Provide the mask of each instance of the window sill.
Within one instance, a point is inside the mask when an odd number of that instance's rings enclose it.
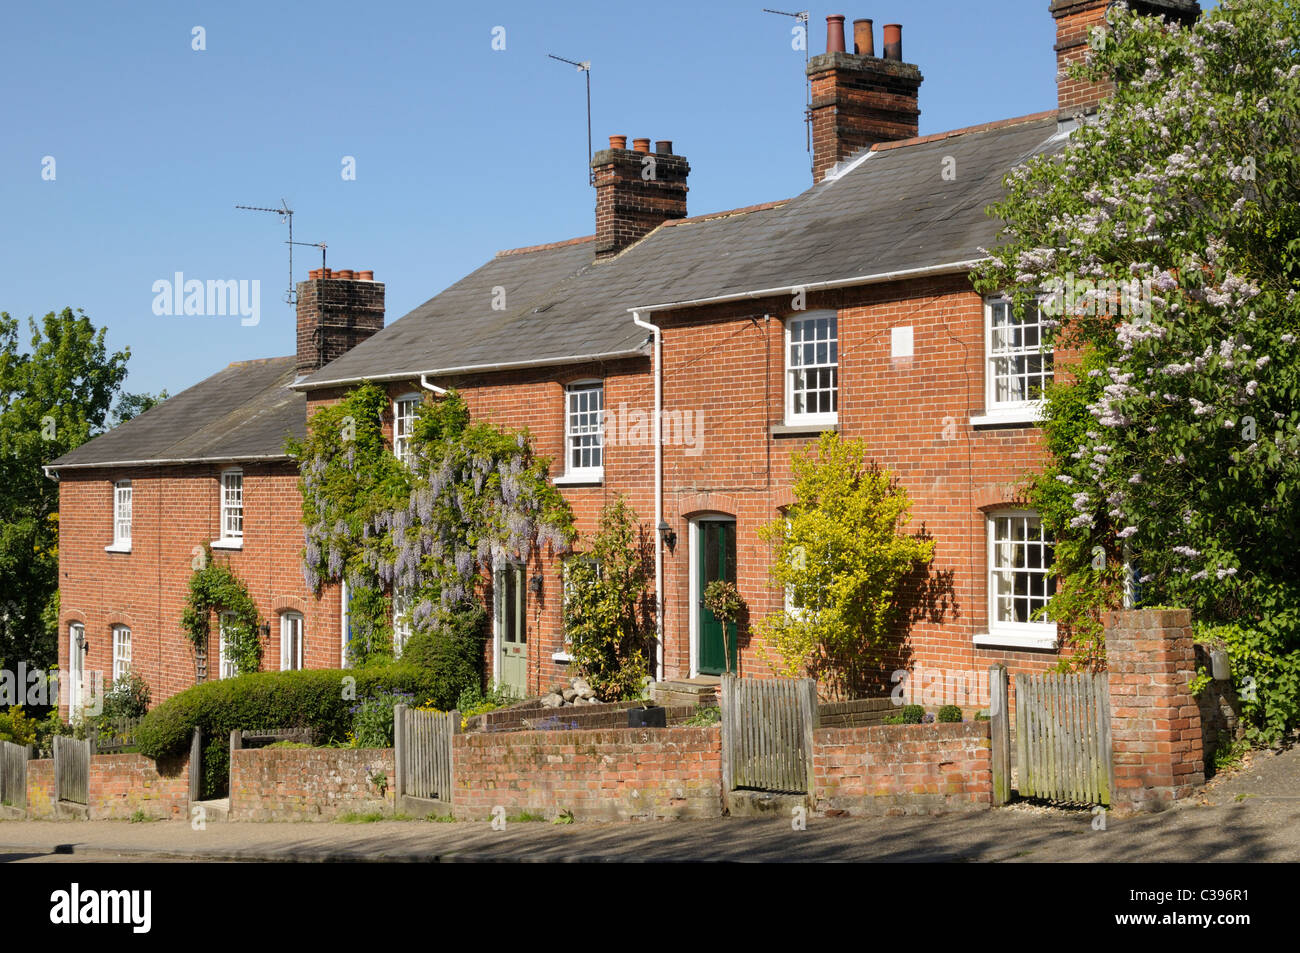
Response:
[[[1042,633],[1022,632],[1006,632],[998,631],[977,633],[974,637],[974,644],[979,647],[1022,649],[1039,649],[1056,650],[1059,646],[1054,626]]]
[[[770,436],[775,437],[796,436],[822,433],[828,431],[838,431],[838,420],[816,422],[812,421],[804,422],[798,421],[772,425],[769,430]]]
[[[976,428],[989,427],[1024,426],[1034,426],[1041,422],[1044,408],[1040,405],[991,410],[982,415],[970,417],[971,426]]]
[[[113,553],[128,554],[133,550],[129,541],[125,543],[117,543],[104,547],[105,553]]]
[[[552,657],[553,661],[561,663],[567,663],[572,661],[572,656],[566,652],[559,652],[553,653]]]
[[[558,486],[573,485],[598,485],[603,483],[603,468],[600,470],[567,474],[552,479],[553,484]]]
[[[241,537],[237,539],[221,539],[212,541],[210,545],[212,549],[231,550],[242,550],[243,546],[243,541]]]

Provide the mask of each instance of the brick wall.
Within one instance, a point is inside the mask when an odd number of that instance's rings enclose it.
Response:
[[[1137,610],[1106,613],[1104,619],[1108,676],[1111,703],[1113,760],[1116,789],[1113,800],[1118,807],[1157,811],[1176,799],[1188,796],[1204,779],[1200,710],[1189,685],[1196,672],[1190,610]]]
[[[919,725],[888,725],[860,728],[824,728],[814,731],[813,759],[816,809],[819,813],[880,814],[895,815],[977,810],[992,806],[992,779],[989,722],[978,722]]]
[[[55,801],[53,759],[31,759],[27,763],[27,819],[47,819],[55,816]]]
[[[139,753],[92,755],[89,782],[89,815],[92,820],[109,819],[130,819],[138,810],[153,818],[169,819],[188,819],[189,791],[188,755],[159,763]]]
[[[297,820],[329,820],[350,812],[394,811],[394,749],[350,749],[328,748],[290,749],[237,749],[232,754],[230,773],[230,820],[254,821]],[[381,771],[389,782],[383,797],[369,778]]]
[[[458,818],[481,819],[491,816],[494,807],[503,807],[508,815],[524,811],[554,817],[562,810],[571,810],[578,820],[611,820],[719,817],[722,811],[720,729],[715,727],[460,735],[455,737],[453,759],[455,772],[454,813]]]
[[[811,88],[811,104],[814,182],[819,182],[834,164],[875,143],[909,138],[917,136],[919,119],[918,92],[923,78],[917,66],[900,61],[836,51],[812,57],[806,70]]]
[[[112,678],[112,626],[123,623],[132,629],[132,668],[148,681],[154,705],[197,682],[194,650],[180,623],[196,553],[219,537],[220,466],[177,466],[65,472],[60,482],[60,608],[59,665],[67,671],[70,624],[83,623],[88,645],[84,667]],[[299,558],[303,540],[296,472],[288,463],[244,464],[244,534],[242,550],[212,550],[215,561],[229,565],[245,584],[271,630],[263,648],[263,669],[280,668],[280,613],[293,610],[304,615],[306,667],[338,667],[340,660],[339,610],[337,591],[314,597],[303,581]],[[112,540],[113,481],[132,479],[132,547],[129,553],[104,552]],[[208,678],[219,675],[217,626],[214,618],[207,654]]]

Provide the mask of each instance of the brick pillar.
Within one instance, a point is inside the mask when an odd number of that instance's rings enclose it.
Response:
[[[1109,689],[1111,702],[1113,760],[1116,791],[1112,792],[1112,805],[1137,810],[1162,810],[1173,800],[1189,796],[1204,780],[1201,722],[1198,705],[1189,688],[1196,669],[1190,614],[1189,610],[1141,610],[1107,612],[1104,619]]]

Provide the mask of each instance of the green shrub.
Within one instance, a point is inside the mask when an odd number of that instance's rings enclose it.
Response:
[[[32,744],[36,741],[37,733],[37,723],[26,714],[21,706],[11,706],[7,712],[0,712],[0,741],[8,741],[18,745],[25,745]]]
[[[902,723],[907,724],[918,724],[922,723],[925,713],[924,706],[915,704],[904,705],[901,712]]]
[[[310,728],[316,744],[346,743],[354,725],[354,708],[363,700],[385,693],[408,692],[417,701],[429,698],[434,690],[434,678],[428,670],[405,662],[391,662],[344,670],[303,670],[254,673],[197,685],[164,701],[145,716],[136,732],[140,752],[156,760],[180,755],[188,750],[194,728],[202,728],[204,739],[203,789],[205,797],[219,796],[226,787],[229,737],[231,730],[266,728]]]
[[[938,710],[936,721],[942,723],[959,723],[963,721],[963,714],[961,708],[955,705],[944,705]]]
[[[903,724],[904,721],[902,713],[897,713],[895,714],[884,716],[883,723],[885,724],[892,725]]]
[[[692,716],[683,722],[683,726],[702,727],[717,724],[721,721],[721,712],[719,707],[700,706]]]
[[[350,732],[351,746],[358,748],[381,748],[393,746],[394,741],[395,707],[400,704],[413,705],[414,697],[411,693],[380,692],[362,700],[351,709],[353,716],[353,726]]]
[[[442,710],[450,710],[467,689],[482,689],[484,673],[484,648],[487,635],[488,615],[480,605],[473,604],[451,614],[447,622],[434,629],[412,635],[403,649],[402,661],[427,669],[433,678],[431,698],[433,705]]]
[[[151,696],[148,683],[144,678],[129,670],[125,674],[114,680],[104,697],[101,717],[107,719],[141,717],[147,712]]]

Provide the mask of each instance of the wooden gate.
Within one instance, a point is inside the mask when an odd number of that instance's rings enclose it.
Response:
[[[87,805],[89,800],[89,775],[91,751],[91,740],[79,740],[66,736],[55,736],[53,754],[55,787],[57,800]]]
[[[453,787],[452,772],[452,746],[454,736],[460,732],[461,720],[459,711],[443,712],[417,711],[401,704],[394,709],[395,794],[399,799],[403,796],[451,801]]]
[[[1018,787],[1019,795],[1083,804],[1110,805],[1114,786],[1111,746],[1110,702],[1107,675],[1102,674],[1016,674],[1016,740]]]
[[[21,746],[4,740],[0,745],[0,804],[26,809],[27,762],[31,755],[30,746]]]
[[[809,793],[812,789],[812,734],[817,722],[816,684],[812,679],[776,679],[772,680],[740,679],[728,674],[723,676],[721,706],[724,786],[726,790],[748,789],[784,793]]]

